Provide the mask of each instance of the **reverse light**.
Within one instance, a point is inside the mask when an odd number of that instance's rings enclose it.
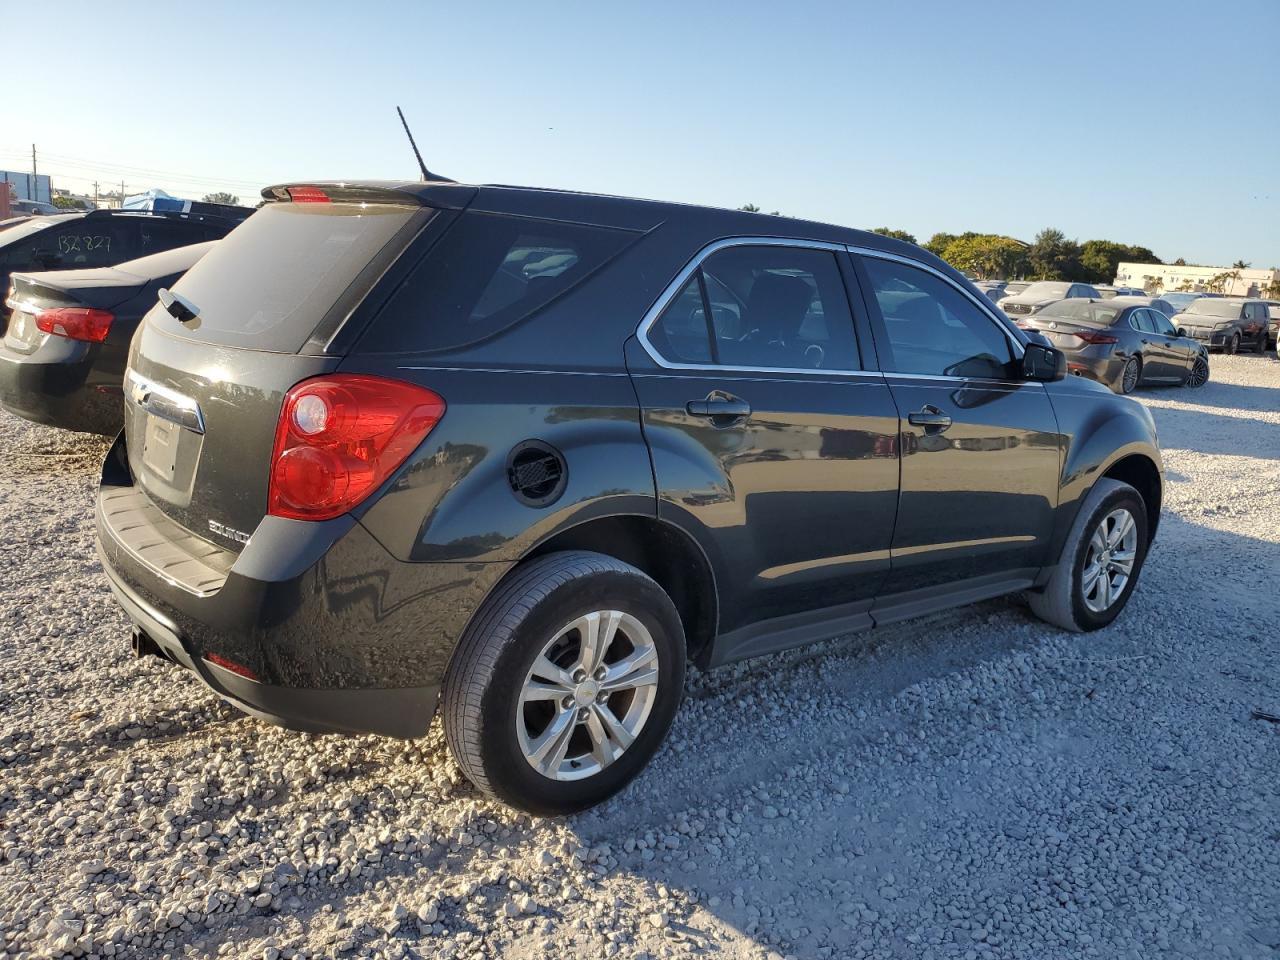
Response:
[[[323,189],[313,186],[293,186],[286,189],[291,200],[296,203],[332,203],[331,199]]]
[[[104,341],[115,316],[109,311],[90,308],[69,307],[38,310],[34,315],[37,329],[50,334],[75,340],[99,343]]]
[[[287,393],[277,427],[268,495],[268,514],[302,520],[328,520],[348,512],[382,484],[420,444],[444,415],[446,404],[442,397],[428,389],[400,381],[368,375],[335,374],[301,382]]]
[[[1116,336],[1099,332],[1089,331],[1074,331],[1074,335],[1083,341],[1090,344],[1115,344],[1119,342]]]

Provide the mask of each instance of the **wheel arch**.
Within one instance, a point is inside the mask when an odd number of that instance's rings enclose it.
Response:
[[[1148,545],[1153,541],[1159,521],[1162,507],[1163,491],[1163,483],[1160,471],[1155,462],[1143,453],[1131,453],[1116,460],[1106,468],[1101,477],[1123,482],[1135,488],[1141,496],[1146,507],[1147,519],[1147,537]]]
[[[711,564],[702,549],[688,533],[651,515],[617,514],[592,518],[549,535],[526,551],[512,569],[508,576],[528,561],[551,553],[569,550],[586,550],[609,556],[636,567],[658,583],[675,605],[684,628],[689,659],[704,665],[717,629],[719,614],[715,577]],[[501,581],[491,589],[499,589]]]

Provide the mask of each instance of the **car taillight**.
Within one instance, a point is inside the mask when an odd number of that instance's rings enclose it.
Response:
[[[443,417],[446,407],[444,399],[429,389],[404,382],[367,375],[335,374],[300,382],[286,395],[276,433],[269,488],[268,514],[302,520],[326,520],[345,514],[383,483],[405,460]]]
[[[35,313],[36,326],[41,331],[69,339],[99,343],[105,340],[114,319],[112,312],[91,308],[55,308],[40,310]]]
[[[1090,331],[1073,331],[1074,335],[1085,342],[1091,344],[1115,344],[1119,342],[1118,338],[1113,335]]]
[[[287,188],[287,192],[291,200],[296,203],[331,203],[331,199],[323,189],[313,186],[295,186]]]

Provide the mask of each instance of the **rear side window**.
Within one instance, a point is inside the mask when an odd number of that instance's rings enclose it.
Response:
[[[218,243],[173,288],[194,306],[198,320],[183,325],[158,309],[153,313],[166,331],[191,339],[271,352],[297,353],[330,311],[350,309],[348,290],[366,267],[386,249],[398,253],[417,229],[417,207],[375,204],[271,203],[260,209]]]
[[[429,352],[462,347],[493,335],[521,321],[559,297],[622,251],[637,236],[634,232],[595,226],[471,212],[464,213],[413,271],[382,310],[360,344],[361,352]]]
[[[836,259],[829,251],[786,246],[748,245],[727,248],[709,256],[649,331],[650,343],[668,360],[679,363],[712,364],[733,368],[848,371],[861,368],[852,317]]]
[[[188,221],[163,219],[158,217],[139,219],[141,239],[138,256],[144,256],[178,247],[219,237],[222,233],[212,233],[206,224]]]

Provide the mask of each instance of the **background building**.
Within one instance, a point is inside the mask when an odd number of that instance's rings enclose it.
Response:
[[[23,172],[0,170],[0,182],[9,182],[12,186],[12,195],[14,199],[31,200],[46,203],[51,203],[52,199],[50,179],[49,175],[34,175],[28,172]]]
[[[1184,290],[1199,292],[1214,292],[1238,296],[1262,296],[1271,284],[1280,283],[1280,269],[1235,268],[1227,266],[1202,266],[1132,263],[1121,262],[1117,266],[1115,284],[1140,287],[1150,290],[1155,288],[1154,281],[1159,281],[1159,289],[1165,292]]]

